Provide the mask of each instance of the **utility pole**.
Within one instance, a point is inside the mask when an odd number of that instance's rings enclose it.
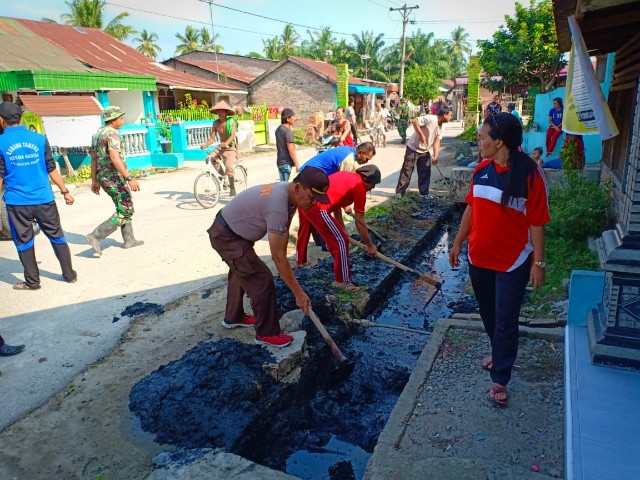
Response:
[[[404,74],[406,58],[405,59],[406,45],[406,39],[405,35],[406,31],[406,26],[409,20],[409,15],[412,10],[419,8],[418,4],[412,7],[408,7],[405,3],[402,8],[389,8],[389,11],[400,11],[402,14],[403,29],[402,30],[402,44],[401,65],[400,78],[399,93],[401,98],[403,96],[404,78]]]
[[[212,6],[213,0],[198,0],[202,2],[209,4],[210,15],[212,40],[213,42],[214,56],[216,67],[217,80],[220,81],[220,77],[219,68],[217,57],[217,46],[215,40],[214,24],[213,21]]]

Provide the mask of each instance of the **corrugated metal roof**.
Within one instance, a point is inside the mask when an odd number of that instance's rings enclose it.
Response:
[[[174,58],[175,61],[195,66],[213,73],[225,73],[227,77],[248,84],[258,76],[254,75],[233,67],[218,64],[214,61],[195,60],[184,58]]]
[[[71,116],[98,115],[102,113],[102,108],[96,98],[92,96],[64,95],[21,95],[20,98],[26,108],[36,114],[42,116]]]
[[[71,56],[83,63],[106,72],[149,75],[155,76],[158,84],[165,85],[171,88],[190,89],[197,89],[211,91],[232,91],[242,93],[241,89],[225,84],[204,79],[178,71],[170,67],[158,63],[129,46],[116,40],[112,37],[98,29],[71,26],[20,19],[15,20],[36,34],[67,52]]]
[[[303,64],[335,82],[337,77],[337,73],[336,67],[328,63],[321,61],[303,58],[299,57],[292,56],[287,58],[294,60],[299,63]],[[354,77],[349,77],[349,85],[367,85],[365,82],[358,78]]]
[[[65,52],[34,33],[14,19],[6,17],[0,17],[0,70],[9,71],[36,70],[63,71],[83,72],[90,71],[91,68],[74,59]]]

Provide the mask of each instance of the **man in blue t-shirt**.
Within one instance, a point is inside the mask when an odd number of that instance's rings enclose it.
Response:
[[[22,112],[19,106],[11,102],[3,102],[0,106],[0,125],[5,131],[0,137],[0,187],[4,184],[6,188],[4,195],[12,237],[24,270],[25,281],[16,283],[13,288],[17,290],[36,290],[40,288],[40,277],[35,255],[33,221],[37,221],[41,229],[49,239],[61,266],[64,279],[69,283],[77,281],[77,274],[72,267],[70,250],[62,229],[54,195],[50,185],[49,178],[58,186],[67,204],[72,205],[74,201],[56,167],[48,140],[45,136],[31,131],[20,125]]]
[[[300,172],[307,166],[312,166],[317,168],[330,175],[339,171],[347,171],[355,173],[356,169],[368,162],[376,153],[374,145],[370,142],[365,142],[356,147],[344,146],[332,148],[318,154],[310,159],[301,166]]]

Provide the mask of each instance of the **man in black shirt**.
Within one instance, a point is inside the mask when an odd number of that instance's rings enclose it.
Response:
[[[281,181],[288,181],[293,167],[299,172],[300,166],[295,149],[295,143],[292,128],[296,119],[295,112],[289,108],[285,108],[281,114],[281,124],[276,130],[275,134],[277,150],[277,165]]]

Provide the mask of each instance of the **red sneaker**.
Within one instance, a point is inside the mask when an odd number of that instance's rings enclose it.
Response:
[[[266,345],[275,347],[280,348],[290,345],[293,341],[293,337],[289,335],[282,333],[277,334],[279,335],[269,336],[256,336],[255,343],[259,345]]]
[[[227,329],[231,329],[239,327],[253,327],[256,322],[255,316],[251,315],[245,314],[241,322],[235,323],[227,323],[226,319],[221,320],[221,325]]]

